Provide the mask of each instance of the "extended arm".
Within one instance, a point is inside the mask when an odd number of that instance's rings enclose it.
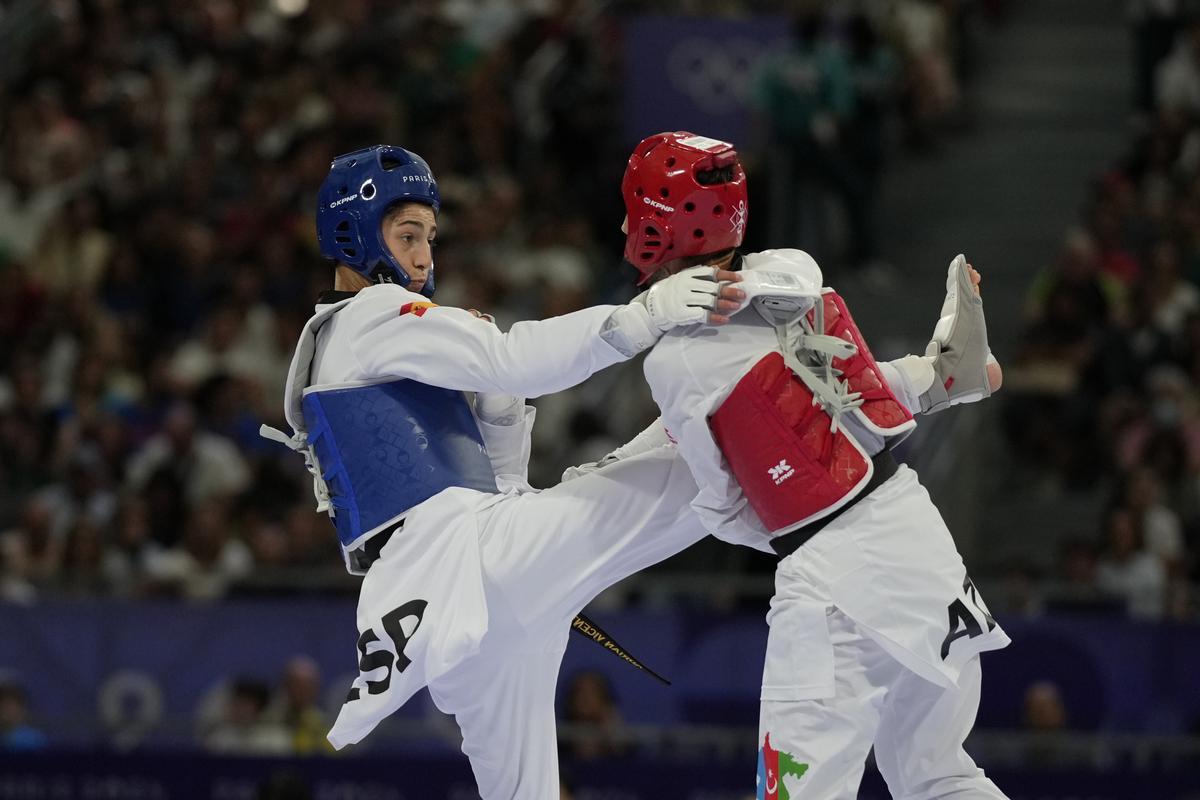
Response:
[[[910,355],[880,365],[891,388],[912,413],[935,413],[957,404],[974,402],[986,398],[999,389],[1002,382],[1002,370],[990,351],[980,289],[981,277],[960,253],[951,263],[947,273],[947,292],[933,336],[923,356]]]
[[[734,273],[719,273],[709,267],[697,267],[663,280],[633,302],[623,306],[597,306],[546,320],[516,323],[506,334],[466,310],[436,306],[401,288],[388,285],[365,289],[353,304],[352,349],[366,378],[410,378],[445,388],[535,397],[572,387],[599,370],[626,359],[652,346],[664,332],[677,326],[722,321],[721,310],[737,304],[736,290],[723,282],[739,279]]]

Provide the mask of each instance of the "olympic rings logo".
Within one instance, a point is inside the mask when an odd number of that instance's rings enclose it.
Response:
[[[774,45],[746,38],[717,41],[700,37],[692,37],[679,41],[671,50],[667,59],[667,75],[672,86],[692,99],[699,108],[708,113],[719,114],[728,113],[745,107],[751,95],[756,75],[763,59]]]

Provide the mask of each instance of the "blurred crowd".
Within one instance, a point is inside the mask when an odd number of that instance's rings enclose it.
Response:
[[[325,738],[332,720],[325,710],[321,672],[316,663],[306,656],[294,656],[286,664],[276,686],[258,677],[235,676],[221,683],[199,703],[190,736],[198,747],[216,754],[274,756],[328,754],[334,751]],[[0,674],[0,752],[34,752],[59,743],[38,727],[25,686],[14,678]],[[105,745],[125,752],[143,745],[161,732],[160,727],[176,721],[160,719],[160,709],[152,710],[128,697],[120,703],[98,702],[106,731]]]
[[[401,143],[425,156],[438,175],[443,200],[437,253],[439,302],[489,310],[501,323],[550,316],[633,293],[621,267],[619,182],[629,144],[619,134],[620,21],[638,12],[728,15],[781,11],[773,3],[564,0],[456,0],[400,4],[371,0],[56,0],[0,2],[0,290],[0,578],[0,601],[33,602],[43,593],[220,597],[249,580],[302,568],[335,582],[342,569],[327,520],[316,515],[299,459],[256,434],[262,422],[280,425],[282,390],[294,341],[332,272],[315,250],[312,203],[333,155],[378,142]],[[787,142],[824,153],[804,163],[829,167],[814,179],[845,200],[869,256],[871,185],[882,162],[884,129],[898,108],[913,141],[929,142],[957,103],[963,52],[955,35],[973,4],[948,0],[878,0],[849,15],[843,3],[796,3],[796,51],[765,66],[760,85],[768,150]],[[655,414],[636,365],[604,374],[575,391],[540,400],[531,478],[536,486],[553,484],[564,466],[597,458],[642,428]]]
[[[613,138],[613,19],[601,6],[584,2],[389,3],[364,0],[311,2],[68,0],[3,4],[5,32],[24,26],[2,49],[22,46],[21,58],[6,60],[0,110],[0,321],[6,345],[0,358],[0,599],[31,602],[46,585],[76,595],[104,592],[216,597],[253,571],[298,567],[338,572],[341,568],[328,522],[313,513],[309,484],[293,455],[257,436],[260,422],[280,423],[284,377],[300,327],[333,273],[316,251],[312,219],[315,193],[334,155],[381,141],[403,143],[435,165],[444,201],[438,254],[440,300],[491,310],[501,322],[558,314],[593,302],[619,247],[596,233],[597,209],[612,206],[613,235],[619,222],[616,190],[622,167]],[[576,421],[584,399],[546,416],[543,443],[560,441],[570,425],[603,432],[597,417]]]
[[[770,242],[799,242],[826,268],[843,266],[859,272],[879,272],[881,266],[875,208],[876,190],[889,154],[898,142],[911,151],[931,153],[947,135],[969,127],[970,117],[963,86],[973,70],[973,30],[981,16],[999,17],[1003,3],[901,1],[812,5],[795,16],[791,47],[769,54],[757,79],[754,98],[759,118],[761,158],[769,166],[769,203],[760,207]]]
[[[297,656],[287,663],[277,688],[255,677],[238,677],[221,686],[203,705],[197,721],[197,738],[205,750],[215,753],[250,755],[308,755],[334,752],[325,737],[333,720],[321,708],[321,676],[318,666],[307,657]]]
[[[1057,260],[1038,274],[1028,294],[1027,317],[1017,356],[1006,373],[1008,435],[1026,468],[1056,490],[1102,493],[1104,508],[1099,534],[1071,530],[1059,543],[1058,578],[1072,602],[1113,605],[1139,617],[1193,616],[1199,599],[1188,590],[1200,577],[1200,312],[1200,7],[1171,1],[1133,3],[1137,49],[1135,85],[1140,113],[1124,157],[1093,182],[1080,223],[1065,233]]]

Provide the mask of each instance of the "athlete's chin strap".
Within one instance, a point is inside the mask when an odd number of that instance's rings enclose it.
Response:
[[[333,516],[333,508],[328,487],[323,475],[313,447],[309,444],[307,434],[303,432],[290,436],[278,429],[264,424],[260,426],[259,435],[264,438],[277,442],[302,455],[304,459],[305,468],[313,476],[313,489],[317,502],[316,512],[327,513]]]
[[[811,322],[808,313],[797,313],[783,321],[775,320],[774,325],[786,364],[813,394],[813,404],[822,406],[831,418],[830,433],[837,433],[841,415],[863,406],[864,401],[860,392],[850,392],[847,384],[839,379],[843,372],[833,367],[833,359],[845,359],[857,354],[857,347],[844,339],[818,332],[824,330],[824,302],[818,301],[813,305]]]

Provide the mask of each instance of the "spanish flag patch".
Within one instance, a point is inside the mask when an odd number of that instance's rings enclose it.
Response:
[[[411,313],[419,317],[423,315],[430,307],[437,307],[437,303],[427,302],[414,302],[408,303],[401,306],[399,313],[402,316],[406,314]]]

